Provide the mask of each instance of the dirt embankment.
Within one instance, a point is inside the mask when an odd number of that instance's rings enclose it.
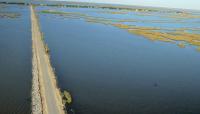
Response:
[[[46,52],[44,43],[42,39],[42,35],[40,31],[38,19],[33,7],[34,6],[30,6],[31,13],[32,31],[32,35],[33,55],[33,79],[32,106],[32,113],[35,114],[41,114],[39,113],[48,114],[63,114],[65,113],[63,109],[64,107],[62,103],[62,98],[59,90],[56,83],[56,78],[55,74],[51,65],[49,56]]]

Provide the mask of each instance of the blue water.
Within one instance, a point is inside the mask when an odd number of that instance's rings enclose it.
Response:
[[[0,114],[27,114],[31,113],[31,106],[30,108],[31,102],[31,94],[30,96],[31,90],[31,57],[32,59],[31,52],[31,36],[30,21],[29,17],[30,15],[28,6],[14,5],[4,5],[7,7],[0,9],[0,13],[3,12],[17,13],[21,15],[20,16],[16,18],[0,18],[0,73],[0,108]]]
[[[154,42],[147,39],[141,36],[130,34],[125,30],[119,29],[109,25],[105,25],[98,23],[89,23],[81,19],[69,19],[56,15],[39,13],[40,23],[45,36],[45,40],[49,46],[52,62],[55,68],[59,85],[62,90],[69,90],[73,97],[73,104],[72,106],[77,114],[200,114],[200,93],[199,89],[200,85],[200,64],[199,60],[200,56],[199,52],[195,51],[195,47],[191,46],[187,46],[186,48],[180,48],[174,44],[156,41]],[[84,13],[103,9],[90,9],[39,7],[38,11],[45,9],[53,9],[71,12],[71,11]],[[176,26],[176,23],[167,25],[167,26],[172,27]],[[103,15],[104,18],[109,18],[111,17]],[[120,14],[117,18],[121,18]],[[148,24],[145,26],[153,26]],[[123,16],[125,17],[129,18],[129,16]],[[141,19],[145,19],[142,16]],[[130,18],[135,18],[134,16]]]

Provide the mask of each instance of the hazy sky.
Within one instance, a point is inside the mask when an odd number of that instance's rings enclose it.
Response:
[[[200,0],[68,0],[71,1],[81,1],[92,2],[107,3],[112,3],[123,4],[127,4],[147,6],[153,6],[166,7],[177,8],[192,9],[196,9],[200,10]]]

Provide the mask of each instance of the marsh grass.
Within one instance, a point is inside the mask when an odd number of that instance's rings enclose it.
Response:
[[[183,19],[191,19],[200,18],[200,16],[198,15],[194,15],[190,13],[186,12],[178,12],[180,13],[177,12],[175,13],[174,13],[168,16],[168,17],[172,18]]]
[[[50,14],[54,14],[67,15],[75,15],[84,16],[86,15],[81,13],[75,12],[65,12],[53,10],[44,10],[40,12],[43,13]]]
[[[154,27],[148,27],[138,26],[132,25],[122,24],[122,22],[132,21],[136,22],[138,20],[131,20],[123,19],[125,20],[107,18],[97,17],[91,16],[77,12],[64,12],[52,10],[44,10],[40,12],[42,13],[53,14],[57,14],[68,17],[77,17],[75,18],[79,19],[83,18],[86,22],[96,23],[99,23],[109,25],[111,25],[118,28],[127,30],[130,34],[134,34],[142,36],[150,40],[155,41],[160,41],[173,43],[177,43],[177,44],[180,48],[182,48],[186,47],[185,42],[194,46],[200,46],[200,34],[198,34],[187,32],[188,28],[184,28],[170,29]],[[179,41],[184,42],[184,43],[178,43]],[[200,50],[199,47],[198,50]]]
[[[50,10],[45,10],[41,11],[41,13],[54,14],[68,14],[65,12],[56,11]]]
[[[20,13],[6,12],[0,12],[0,18],[10,18],[11,19],[20,17],[22,15]]]

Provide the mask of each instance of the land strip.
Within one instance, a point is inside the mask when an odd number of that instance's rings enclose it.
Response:
[[[59,90],[56,83],[56,77],[51,65],[49,56],[46,52],[44,43],[42,39],[42,35],[40,31],[38,19],[33,6],[31,4],[30,9],[31,13],[32,31],[32,35],[33,55],[33,67],[35,71],[34,70],[33,76],[37,76],[34,78],[39,78],[37,79],[35,79],[37,84],[37,80],[38,80],[38,87],[35,88],[37,88],[36,91],[39,90],[39,98],[38,96],[37,100],[41,99],[40,100],[38,103],[42,102],[41,103],[41,107],[42,112],[40,112],[40,109],[35,109],[35,114],[43,113],[44,114],[64,114],[63,106],[62,102],[62,98]],[[36,103],[32,103],[32,106],[38,105],[37,107],[39,107],[40,105]],[[36,96],[31,96],[34,97]],[[32,100],[34,99],[33,97]]]

